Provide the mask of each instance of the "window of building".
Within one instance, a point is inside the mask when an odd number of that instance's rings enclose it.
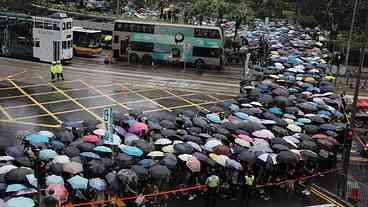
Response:
[[[53,25],[53,29],[57,31],[60,31],[60,27],[58,23],[54,23]]]
[[[62,30],[65,30],[66,28],[66,24],[64,22],[62,25]]]
[[[44,27],[45,25],[45,29],[50,30],[52,30],[53,29],[52,24],[51,22],[45,22]]]
[[[130,44],[131,50],[135,51],[146,52],[153,52],[154,46],[154,44],[153,43],[139,42],[131,42]]]
[[[34,47],[40,47],[40,41],[34,41]]]
[[[35,24],[35,28],[43,28],[44,26],[43,22],[36,21]]]
[[[220,49],[218,48],[211,48],[197,47],[193,47],[193,56],[200,57],[211,57],[216,58],[220,56]]]
[[[119,43],[119,36],[115,35],[114,38],[114,43]]]
[[[67,29],[71,29],[72,27],[72,23],[71,22],[67,22],[66,25]]]

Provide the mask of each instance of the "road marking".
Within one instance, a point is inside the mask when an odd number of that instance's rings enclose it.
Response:
[[[116,104],[127,110],[130,110],[126,105],[122,104],[116,100],[105,94],[105,93],[91,85],[82,80],[79,80],[80,82],[90,88],[91,88],[102,95],[103,96]]]
[[[320,204],[322,205],[318,205],[306,206],[307,207],[336,207],[336,205],[332,204]]]
[[[310,189],[311,189],[311,193],[312,192],[323,199],[324,199],[332,204],[334,204],[338,207],[344,207],[344,205],[342,205],[338,202],[321,192],[316,189],[315,190],[312,186]]]
[[[72,97],[67,94],[57,87],[51,83],[48,83],[48,85],[49,85],[57,91],[63,95],[71,101],[76,104],[87,112],[91,114],[93,116],[98,120],[102,122],[103,122],[103,119],[99,116],[93,112],[91,111],[83,105],[77,101]]]
[[[25,69],[24,71],[15,73],[11,75],[6,76],[5,78],[1,78],[0,81],[2,81],[12,78],[16,76],[27,72]]]
[[[169,91],[170,90],[162,89],[161,88],[159,89],[171,95],[176,97],[177,98],[182,100],[188,103],[192,106],[194,106],[198,108],[200,108],[206,111],[207,112],[209,112],[209,110],[203,107],[202,107],[199,105],[186,99],[175,94]]]
[[[118,85],[122,87],[123,87],[128,90],[132,93],[137,94],[135,95],[142,97],[140,98],[144,98],[144,99],[149,101],[153,104],[162,108],[167,111],[171,112],[172,110],[168,108],[167,107],[160,104],[152,100],[152,99],[145,96],[141,94],[140,93],[133,90],[128,87],[121,84]]]
[[[60,124],[62,123],[62,121],[46,108],[31,96],[21,88],[13,81],[9,79],[7,80],[13,85],[23,94],[33,102],[39,107],[43,110],[53,118]]]
[[[7,123],[15,124],[24,125],[36,126],[41,127],[53,128],[57,128],[61,127],[60,123],[59,125],[56,125],[42,124],[38,123],[26,122],[14,120],[6,120],[0,119],[0,122]]]
[[[13,120],[13,119],[5,109],[0,105],[0,110],[9,120]]]

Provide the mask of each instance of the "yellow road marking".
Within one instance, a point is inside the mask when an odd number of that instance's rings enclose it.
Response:
[[[93,89],[94,90],[99,93],[106,98],[122,107],[125,109],[129,110],[129,108],[123,104],[122,104],[114,99],[107,95],[103,92],[97,88],[96,88],[93,86],[87,83],[82,80],[79,80],[80,82],[88,87]]]
[[[0,122],[6,123],[19,124],[24,125],[37,126],[42,127],[53,128],[57,128],[61,127],[61,125],[57,125],[41,124],[29,122],[27,122],[12,120],[4,120],[0,119]]]
[[[44,86],[48,86],[48,84],[46,83],[42,84],[35,84],[25,85],[19,86],[22,88],[37,87]],[[0,88],[0,92],[2,90],[12,89],[14,89],[17,87],[7,87],[5,88]],[[77,82],[77,80],[69,80],[67,81],[63,81],[63,83]],[[41,80],[42,75],[41,77],[39,77]]]
[[[31,96],[21,88],[13,81],[9,79],[7,80],[13,85],[23,94],[27,97],[39,107],[47,113],[59,123],[60,123],[61,125],[62,121],[46,108]]]
[[[176,97],[177,98],[182,100],[188,103],[192,106],[194,106],[198,108],[200,108],[206,111],[207,112],[209,112],[209,110],[203,107],[202,107],[199,105],[193,102],[190,102],[192,101],[186,99],[171,92],[165,89],[160,88],[160,90],[161,90],[171,95]]]
[[[1,106],[0,105],[0,110],[9,120],[13,120],[13,119],[5,109]]]
[[[311,188],[311,192],[312,192],[323,199],[339,207],[344,207],[344,205],[342,205],[338,202],[332,198],[331,198],[323,193],[312,187]]]
[[[149,101],[153,104],[162,108],[167,111],[171,112],[172,110],[160,104],[145,96],[141,94],[140,93],[133,90],[126,86],[124,86],[120,84],[119,86],[123,87],[128,90],[132,93],[133,93],[142,98]]]
[[[6,76],[5,78],[1,78],[0,81],[3,81],[16,76],[27,72],[28,71],[21,71],[23,72],[18,72],[11,75]]]
[[[63,95],[71,101],[76,104],[87,112],[91,114],[93,116],[98,120],[102,122],[103,122],[103,119],[99,116],[93,112],[91,111],[83,105],[77,101],[72,97],[67,94],[63,91],[51,83],[48,83],[48,85],[55,89],[57,91],[61,94]]]

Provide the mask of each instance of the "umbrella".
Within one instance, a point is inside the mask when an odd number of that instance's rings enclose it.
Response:
[[[112,153],[112,149],[108,147],[104,146],[98,146],[94,148],[94,151],[98,153]]]
[[[101,158],[98,154],[91,152],[82,152],[84,153],[80,153],[80,156],[82,160],[88,160],[97,159],[101,159]]]
[[[220,165],[224,167],[226,167],[227,160],[229,160],[229,157],[224,155],[218,155],[216,159],[217,160],[213,160]]]
[[[49,137],[47,136],[42,135],[38,134],[30,134],[25,137],[25,140],[31,143],[32,144],[48,143],[49,141]]]
[[[273,146],[272,144],[272,149],[279,151],[286,151],[290,150],[289,147],[286,146],[281,144],[274,144]]]
[[[86,165],[85,172],[90,175],[94,177],[98,177],[102,175],[106,172],[106,168],[102,160],[90,160]]]
[[[166,138],[164,138],[156,140],[154,144],[157,145],[168,145],[172,143],[172,141],[171,140]]]
[[[318,154],[312,151],[308,150],[300,150],[300,153],[304,160],[314,159],[318,158]]]
[[[119,171],[117,175],[118,175],[119,179],[124,183],[122,184],[128,184],[128,185],[132,184],[136,184],[138,182],[138,178],[137,174],[133,171],[129,169],[123,169]]]
[[[107,185],[105,181],[106,180],[104,180],[100,178],[93,178],[89,180],[89,186],[97,190],[98,191],[102,191],[106,190]]]
[[[64,149],[64,154],[68,156],[69,157],[74,157],[79,156],[80,152],[80,151],[77,147],[69,146]]]
[[[63,166],[63,171],[68,173],[73,174],[71,175],[77,174],[81,172],[83,172],[83,165],[77,162],[68,162],[70,163],[65,163]]]
[[[34,167],[34,164],[33,160],[29,159],[31,158],[25,157],[17,157],[15,160],[15,164],[19,165],[17,166],[30,167],[30,168]]]
[[[133,165],[131,168],[131,170],[135,172],[137,175],[139,180],[144,181],[146,181],[148,179],[149,175],[149,174],[148,170],[144,167],[140,165]]]
[[[81,144],[77,144],[79,145],[77,146],[80,151],[83,152],[91,152],[95,151],[93,150],[95,147],[95,145],[91,143],[79,143]]]
[[[239,155],[239,157],[238,155],[239,160],[250,163],[254,162],[256,158],[256,156],[254,152],[249,150],[244,150],[246,151],[242,151]]]
[[[176,153],[179,154],[189,154],[193,153],[194,149],[190,144],[186,143],[178,143],[180,144],[175,144],[174,147]]]
[[[0,167],[0,175],[5,174],[14,169],[17,169],[17,167],[13,165],[12,165],[8,164],[10,165],[5,165]]]
[[[266,153],[259,155],[257,158],[263,161],[264,162],[271,162],[273,164],[277,164],[277,159],[276,161],[277,155],[278,154],[270,153]]]
[[[128,145],[132,145],[132,142],[136,140],[139,140],[139,137],[136,135],[131,133],[127,133],[125,136],[124,140],[124,144]]]
[[[245,114],[247,113],[239,112],[235,112],[234,115],[239,118],[243,120],[247,120],[249,116],[250,115]]]
[[[218,145],[213,148],[212,149],[215,154],[219,155],[223,155],[230,156],[232,153],[230,148],[224,145]]]
[[[167,120],[162,120],[160,123],[160,124],[163,128],[170,129],[175,129],[176,127],[175,123],[171,122],[173,121]]]
[[[328,123],[320,125],[320,128],[324,130],[336,131],[338,127],[334,124]]]
[[[178,156],[179,159],[185,162],[192,158],[194,156],[190,154],[182,154]]]
[[[54,157],[52,162],[55,163],[64,164],[70,162],[70,158],[68,156],[64,155],[58,155]]]
[[[150,159],[142,159],[144,160],[140,160],[138,163],[138,165],[140,165],[146,168],[149,168],[155,165],[156,163],[154,160]]]
[[[287,126],[287,130],[288,129],[293,132],[298,133],[300,133],[302,130],[302,128],[294,124],[290,124]]]
[[[122,188],[120,182],[119,178],[118,177],[115,173],[112,172],[108,173],[105,177],[105,179],[107,183],[109,188],[110,188],[116,193],[118,193],[121,189]]]
[[[145,130],[149,128],[148,127],[145,123],[137,122],[135,122],[129,127],[128,132],[133,133],[140,133]]]
[[[202,152],[202,150],[201,146],[194,142],[188,141],[187,144],[191,145],[192,148],[199,152]]]
[[[222,145],[222,142],[218,140],[214,139],[209,139],[211,140],[208,140],[204,146],[204,148],[208,151],[212,152],[214,147],[219,146],[217,145]]]
[[[208,114],[206,115],[207,119],[214,123],[222,123],[221,119],[220,118],[217,114],[213,113]]]
[[[200,172],[201,168],[201,164],[199,160],[198,161],[195,157],[191,157],[190,159],[186,161],[186,166],[193,172]]]
[[[54,140],[54,141],[51,142],[51,145],[54,150],[59,150],[57,151],[62,150],[65,148],[65,144],[59,141]]]
[[[14,159],[14,157],[8,156],[0,156],[0,162],[7,161],[13,161]]]
[[[315,134],[311,137],[314,139],[326,139],[328,136],[324,134]]]
[[[11,146],[6,148],[6,155],[11,156],[15,158],[19,157],[23,157],[24,155],[24,146],[20,145],[14,145],[16,146]]]
[[[170,169],[171,169],[175,170],[177,166],[177,157],[176,159],[175,155],[171,154],[167,154],[160,162],[160,164],[161,164],[169,168]]]
[[[260,138],[264,138],[271,139],[275,137],[273,133],[270,131],[266,129],[261,129],[263,130],[259,130],[252,133],[253,136]]]
[[[136,147],[130,146],[125,146],[121,148],[122,151],[128,155],[132,156],[139,157],[143,155],[143,151],[140,149]]]
[[[149,153],[146,155],[149,157],[163,157],[164,155],[164,153],[160,151],[153,151]]]
[[[26,177],[27,175],[32,174],[33,174],[33,170],[29,168],[19,167],[21,168],[17,168],[10,170],[7,174],[6,172],[5,178],[8,183],[20,183],[27,182]]]
[[[167,145],[163,147],[162,146],[161,150],[166,153],[174,153],[175,152],[174,145]]]
[[[243,169],[242,165],[238,162],[232,159],[227,159],[226,162],[226,166],[230,167],[236,170],[242,171]]]
[[[57,154],[54,150],[48,149],[44,149],[40,151],[39,154],[39,158],[42,160],[47,161],[53,159]]]
[[[168,181],[169,178],[171,173],[169,169],[165,166],[161,165],[155,165],[149,169],[149,171],[153,179],[158,180],[164,180]]]
[[[199,161],[203,161],[204,162],[209,159],[205,154],[198,152],[194,152],[192,155],[198,159]]]
[[[64,180],[61,176],[53,175],[49,175],[51,176],[47,176],[46,179],[46,185],[48,186],[54,184],[60,184],[64,185]]]
[[[34,207],[35,205],[34,201],[32,199],[24,197],[15,197],[10,199],[6,202],[5,206],[8,207]]]
[[[43,136],[47,136],[47,137],[51,138],[55,136],[53,132],[47,131],[39,131],[38,134]]]
[[[78,189],[85,190],[86,190],[88,186],[88,179],[82,177],[78,175],[76,175],[66,181],[71,185],[71,187],[76,190]]]
[[[96,143],[100,141],[99,137],[95,135],[91,134],[89,135],[85,135],[82,139],[84,142],[89,143]]]
[[[50,184],[46,190],[46,192],[50,192],[52,191],[55,192],[51,195],[54,197],[61,203],[63,203],[67,202],[69,193],[68,192],[64,184]]]
[[[142,139],[138,139],[140,140],[136,140],[132,142],[132,146],[136,146],[137,147],[143,151],[147,153],[148,152],[152,151],[154,147],[153,145]]]
[[[52,162],[47,164],[47,169],[49,169],[50,173],[57,174],[57,175],[61,175],[63,171],[63,164],[58,163],[54,163]]]
[[[253,152],[257,152],[270,153],[274,151],[268,146],[262,145],[261,145],[255,145],[249,148],[249,150]]]
[[[16,192],[27,189],[28,188],[24,185],[20,184],[11,184],[7,186],[6,191],[7,193]]]
[[[281,163],[289,164],[297,162],[299,159],[298,155],[297,155],[294,153],[290,151],[282,151],[278,154],[277,159],[277,160],[280,164]]]
[[[235,143],[243,147],[246,147],[248,148],[252,145],[247,141],[243,139],[237,138],[236,138],[234,141]]]

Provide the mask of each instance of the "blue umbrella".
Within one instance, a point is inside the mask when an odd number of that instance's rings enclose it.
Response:
[[[7,201],[5,206],[8,207],[34,207],[35,205],[34,201],[32,199],[24,197],[14,197],[16,198],[12,198]]]
[[[241,112],[235,112],[234,115],[239,118],[243,120],[247,120],[249,117],[250,116],[245,113]]]
[[[73,189],[83,189],[81,190],[87,189],[88,185],[88,179],[82,177],[78,175],[77,175],[67,180],[69,184],[70,184]]]
[[[52,184],[63,184],[64,186],[64,179],[60,176],[55,175],[51,175],[47,177],[46,178],[46,185],[48,186]]]
[[[39,154],[39,158],[42,160],[47,161],[54,158],[56,155],[57,157],[57,153],[53,150],[49,149],[44,149],[40,151]]]
[[[112,153],[112,149],[108,147],[104,146],[98,146],[94,148],[94,151],[99,152],[108,153]]]
[[[269,109],[270,112],[277,115],[283,115],[283,113],[280,108],[276,107],[273,107]]]
[[[27,189],[27,187],[25,185],[21,184],[10,184],[12,185],[8,185],[6,189],[6,192],[18,192],[18,191]]]
[[[325,124],[320,125],[320,128],[325,130],[336,131],[337,130],[337,126],[334,124],[327,123]]]
[[[104,191],[106,189],[107,185],[105,181],[106,180],[104,180],[100,178],[92,178],[94,179],[90,179],[89,182],[89,186],[90,186],[98,191]]]
[[[231,104],[229,107],[230,110],[234,112],[239,111],[240,110],[239,106],[235,104]]]
[[[86,158],[96,159],[100,159],[102,158],[98,155],[92,152],[84,152],[79,154],[81,155],[79,156]]]
[[[26,136],[25,139],[26,140],[30,142],[32,144],[48,143],[49,142],[49,138],[46,136],[38,134],[30,134]]]
[[[140,149],[136,147],[130,146],[125,146],[120,149],[124,152],[124,153],[128,155],[133,156],[139,157],[143,155],[143,151]]]
[[[298,121],[297,122],[303,123],[306,124],[313,122],[309,119],[307,118],[300,118],[296,120]]]
[[[82,123],[84,122],[81,121],[66,121],[63,123],[63,127],[68,128],[80,128],[82,127]]]
[[[222,123],[222,122],[220,118],[217,114],[213,113],[208,114],[206,115],[207,119],[209,119],[211,122],[216,123]]]
[[[155,165],[156,164],[154,160],[150,159],[142,159],[144,160],[140,160],[138,163],[138,164],[144,166],[142,167],[148,168]]]

